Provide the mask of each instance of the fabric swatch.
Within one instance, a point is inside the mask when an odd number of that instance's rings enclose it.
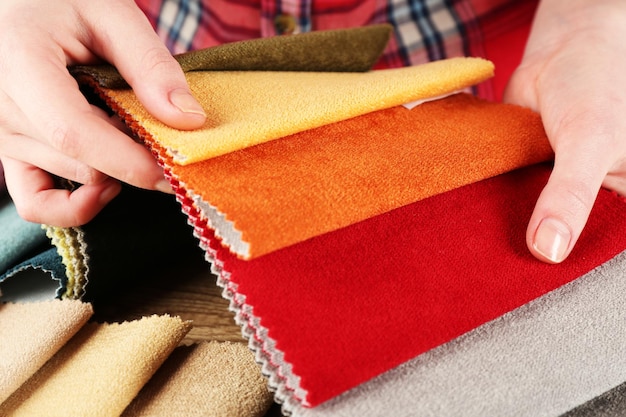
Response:
[[[97,88],[111,107],[137,125],[134,130],[144,129],[179,164],[189,164],[292,134],[371,112],[419,100],[437,97],[459,91],[490,78],[493,74],[493,65],[488,61],[478,58],[452,58],[412,67],[356,73],[288,72],[284,71],[188,72],[187,79],[193,93],[207,112],[207,121],[202,128],[191,131],[181,131],[167,126],[150,115],[139,102],[131,90],[116,90]]]
[[[620,385],[598,396],[575,408],[563,414],[563,417],[621,417],[626,415],[626,381]]]
[[[254,360],[254,356],[243,343],[213,342],[178,347],[161,367],[124,412],[122,417],[157,416],[170,417],[178,416],[185,417],[202,417],[206,416],[221,417],[241,416],[258,417],[264,416],[273,401],[273,397],[267,388],[267,383]]]
[[[7,416],[104,416],[119,416],[189,330],[192,325],[177,318],[165,316],[153,316],[136,321],[119,324],[87,324],[24,384],[0,405],[0,415]]]
[[[422,104],[410,110],[400,106],[372,113],[304,132],[187,166],[170,165],[172,175],[183,184],[218,237],[235,253],[245,259],[253,258],[386,212],[421,199],[524,166],[552,159],[553,154],[538,114],[522,107],[484,101],[467,94],[459,94]]]
[[[0,287],[2,290],[0,301],[26,302],[50,300],[61,297],[65,290],[67,281],[65,273],[65,268],[59,255],[55,247],[51,247],[45,250],[10,269],[0,276]]]
[[[87,276],[89,271],[89,256],[87,253],[87,246],[84,239],[84,233],[80,227],[71,227],[65,228],[46,226],[46,233],[55,247],[59,256],[61,257],[65,270],[66,279],[64,283],[65,285],[60,292],[59,297],[71,299],[80,299],[84,296],[88,280]]]
[[[40,248],[47,245],[49,248],[49,242],[41,225],[25,221],[18,214],[14,204],[10,198],[0,196],[0,276],[10,268],[21,262],[34,253]]]
[[[71,228],[58,228],[48,227],[48,232],[67,269],[67,279],[59,297],[67,298],[78,298],[95,303],[113,293],[124,290],[125,286],[134,285],[140,280],[150,279],[151,274],[162,269],[162,263],[174,260],[183,263],[193,257],[202,256],[191,229],[174,196],[157,192],[138,189],[125,185],[119,195],[98,214],[95,219],[83,226]]]
[[[0,276],[0,285],[1,293],[0,302],[19,302],[23,303],[34,302],[49,301],[60,297],[59,293],[64,286],[63,282],[64,278],[65,270],[57,253],[54,247],[43,252],[9,270],[6,274]]]
[[[250,261],[239,260],[220,244],[181,190],[180,197],[213,266],[250,341],[281,401],[297,400],[308,406],[318,405],[398,365],[463,334],[573,280],[615,256],[626,248],[626,236],[613,232],[626,226],[626,214],[623,200],[609,192],[602,190],[585,231],[568,261],[556,266],[538,262],[527,250],[524,239],[526,224],[538,195],[549,175],[550,166],[540,165],[516,171],[450,191]]]
[[[175,56],[183,71],[300,71],[329,72],[365,72],[372,68],[382,53],[391,35],[392,26],[387,24],[379,24],[362,27],[309,32],[288,36],[277,36],[229,43],[213,47],[181,54]],[[70,67],[70,72],[76,77],[89,77],[94,79],[103,87],[117,89],[129,87],[115,68],[109,65],[79,66]]]
[[[310,409],[295,405],[292,417],[374,417],[390,415],[396,416],[523,417],[551,417],[624,416],[624,384],[614,391],[610,389],[626,380],[626,301],[623,296],[626,289],[626,252],[616,257],[573,282],[476,329],[453,341],[424,354],[318,407]]]
[[[0,304],[0,404],[5,400],[27,380],[71,338],[87,321],[93,313],[91,305],[77,301],[69,301],[52,300],[47,302],[20,304]]]

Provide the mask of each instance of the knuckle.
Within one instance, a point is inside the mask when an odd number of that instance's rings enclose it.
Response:
[[[98,183],[102,176],[100,172],[89,166],[84,164],[78,164],[74,170],[74,177],[76,181],[82,184],[93,184]]]
[[[22,201],[15,201],[15,207],[19,216],[23,219],[29,222],[36,223],[41,223],[40,211],[42,210],[37,210],[37,205],[34,201],[30,200],[26,202]]]
[[[49,140],[51,146],[69,157],[77,159],[80,154],[81,147],[75,131],[70,124],[62,122],[53,122],[48,130],[50,132],[48,136]]]
[[[575,186],[567,189],[566,193],[569,201],[571,205],[571,209],[576,212],[582,211],[587,212],[591,211],[593,205],[596,197],[596,193],[595,193],[585,186]]]
[[[167,50],[161,47],[153,47],[146,50],[141,58],[142,65],[140,70],[138,76],[142,78],[150,78],[156,75],[160,77],[163,73],[170,75],[178,73],[181,69]]]

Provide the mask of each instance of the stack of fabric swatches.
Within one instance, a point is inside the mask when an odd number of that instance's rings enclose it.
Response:
[[[308,53],[278,57],[270,68],[201,65],[211,51],[183,58],[195,62],[187,73],[189,84],[208,115],[206,125],[197,131],[180,131],[167,127],[149,114],[126,85],[108,81],[118,79],[112,69],[80,68],[74,72],[79,82],[90,86],[152,151],[165,170],[193,232],[219,280],[233,312],[284,413],[299,416],[539,416],[619,414],[626,371],[626,307],[621,295],[626,289],[626,201],[612,192],[601,190],[585,230],[571,256],[560,265],[548,265],[535,260],[525,247],[525,228],[535,202],[550,173],[552,153],[538,114],[518,106],[484,101],[463,92],[493,75],[493,64],[478,58],[455,58],[403,69],[370,70],[388,33],[383,26],[358,30],[384,41],[372,44],[372,59],[360,69],[333,67],[327,38],[345,39],[352,30],[325,33],[320,41],[306,34],[241,46],[262,55],[282,42],[307,42]],[[308,59],[303,67],[291,68],[298,59]],[[307,72],[316,57],[324,63]]]

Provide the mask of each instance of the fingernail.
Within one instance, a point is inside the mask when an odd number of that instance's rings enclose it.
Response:
[[[155,189],[161,192],[169,194],[175,194],[174,190],[172,188],[170,183],[166,179],[162,179],[164,180],[161,180],[155,184]]]
[[[175,89],[170,92],[169,96],[170,102],[182,112],[184,113],[199,114],[197,115],[207,116],[204,110],[193,96],[187,91],[183,89]]]
[[[533,244],[534,249],[550,261],[554,263],[559,263],[564,260],[571,241],[571,233],[569,228],[562,222],[553,218],[547,218],[542,220],[537,229]]]

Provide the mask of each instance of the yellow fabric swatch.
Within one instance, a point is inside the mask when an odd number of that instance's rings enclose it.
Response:
[[[0,304],[0,404],[4,401],[38,370],[47,361],[86,323],[93,313],[92,305],[72,300],[52,300],[44,302],[19,304]]]
[[[524,166],[551,159],[553,154],[539,115],[531,110],[508,104],[489,102],[463,93],[422,104],[411,110],[400,106],[371,113],[186,166],[171,165],[171,175],[183,184],[189,196],[227,247],[242,258],[251,259],[381,214],[431,196]]]
[[[127,115],[151,136],[172,157],[174,162],[183,165],[200,161],[306,130],[344,120],[360,115],[414,101],[437,97],[455,92],[486,80],[493,75],[493,63],[479,58],[453,58],[411,67],[356,73],[283,72],[248,71],[234,72],[187,72],[187,79],[194,94],[203,106],[207,115],[207,122],[202,128],[192,131],[182,131],[168,127],[147,113],[131,90],[100,89],[110,106]]]
[[[136,321],[119,324],[87,324],[55,355],[36,373],[0,406],[0,416],[90,417],[119,416],[191,328],[191,324],[180,319],[167,316],[154,316]]]
[[[82,229],[79,227],[62,228],[49,226],[44,226],[47,236],[51,239],[51,243],[56,247],[57,252],[66,268],[67,283],[65,293],[61,295],[65,299],[81,299],[85,292],[85,288],[87,284],[87,277],[89,269],[88,264],[89,257],[87,252]]]
[[[245,344],[214,341],[190,346],[182,346],[176,349],[125,411],[122,417],[177,417],[227,417],[236,416],[259,417],[265,414],[273,402],[273,396],[267,388],[267,383],[254,359],[254,355]]]

